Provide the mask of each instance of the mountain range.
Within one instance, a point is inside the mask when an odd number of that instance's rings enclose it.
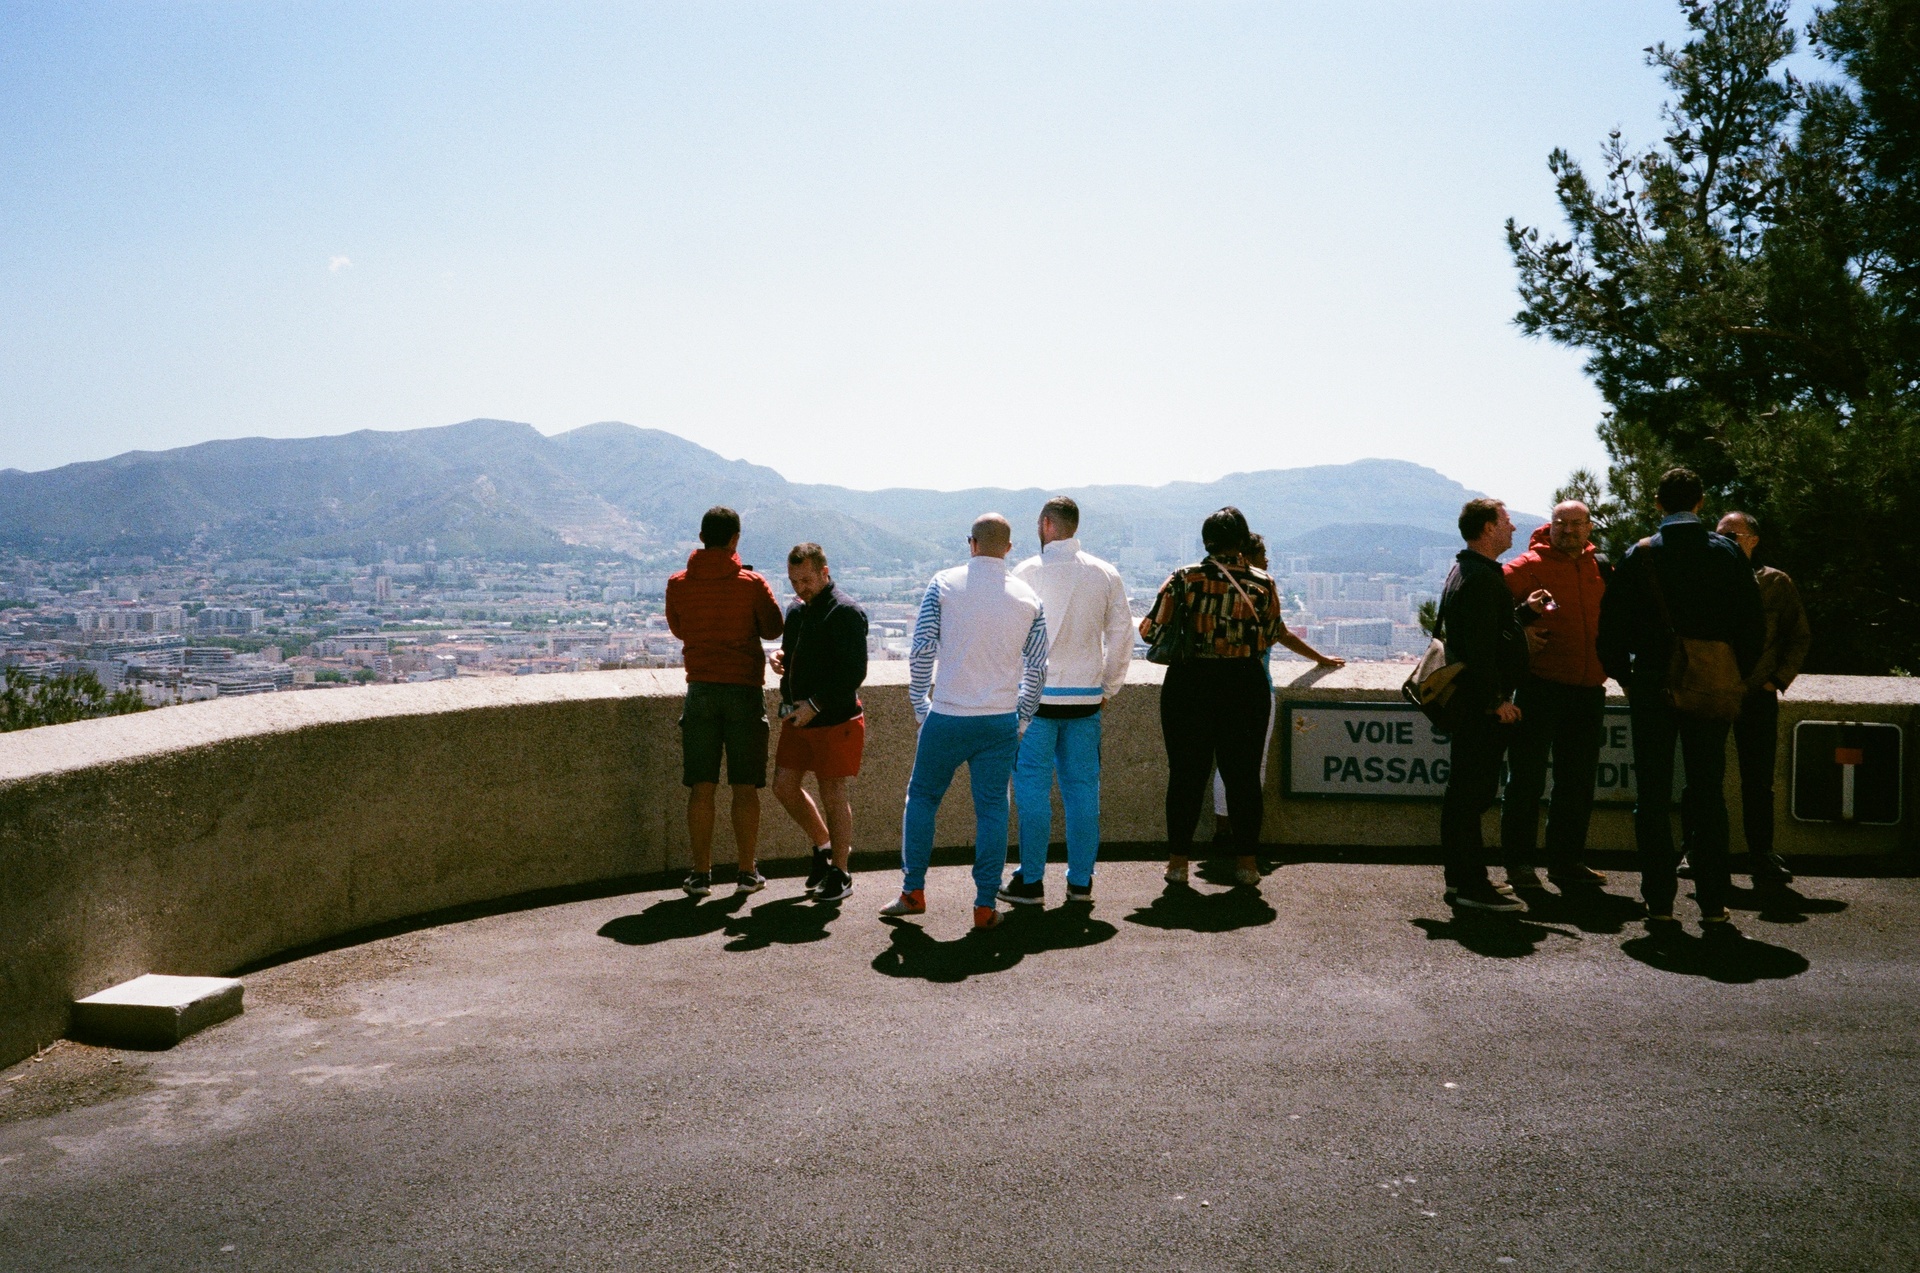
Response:
[[[970,519],[989,508],[1006,513],[1024,540],[1041,503],[1052,494],[1070,494],[1082,505],[1082,537],[1091,552],[1177,555],[1194,543],[1201,518],[1223,504],[1236,504],[1283,553],[1306,555],[1321,569],[1412,571],[1421,547],[1458,544],[1453,520],[1473,492],[1432,469],[1395,459],[1240,473],[1204,483],[946,491],[900,488],[871,491],[790,482],[772,468],[731,460],[665,431],[606,421],[550,437],[523,423],[477,420],[443,427],[298,439],[238,438],[155,452],[140,451],[40,472],[0,471],[0,547],[39,558],[200,550],[261,557],[368,555],[376,542],[411,545],[432,539],[439,555],[532,561],[620,557],[657,565],[680,558],[706,507],[724,502],[743,514],[743,556],[764,563],[778,561],[793,542],[816,539],[840,565],[911,568],[960,556]]]

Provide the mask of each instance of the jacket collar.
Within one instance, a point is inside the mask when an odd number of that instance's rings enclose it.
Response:
[[[841,600],[837,583],[829,580],[828,584],[804,604],[809,608],[816,608],[822,612],[830,609]]]
[[[1048,561],[1067,560],[1079,553],[1081,546],[1077,537],[1070,537],[1044,544],[1041,551],[1042,559]]]
[[[967,563],[969,573],[985,573],[1005,575],[1008,568],[1005,558],[986,555],[969,556]]]
[[[1697,514],[1690,512],[1680,512],[1666,515],[1662,520],[1660,524],[1662,528],[1675,524],[1702,524],[1701,520]]]

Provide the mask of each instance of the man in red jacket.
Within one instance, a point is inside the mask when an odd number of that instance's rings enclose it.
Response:
[[[1534,867],[1536,829],[1551,755],[1553,794],[1544,838],[1549,877],[1559,888],[1603,886],[1606,877],[1583,864],[1600,744],[1603,738],[1606,676],[1597,653],[1599,615],[1605,586],[1601,564],[1591,541],[1592,525],[1588,507],[1575,500],[1556,505],[1550,524],[1534,530],[1528,551],[1504,564],[1505,581],[1516,602],[1544,588],[1556,603],[1529,626],[1529,673],[1514,695],[1522,720],[1509,753],[1509,778],[1503,801],[1501,836],[1509,883],[1518,890],[1542,888]]]
[[[769,729],[764,700],[765,656],[761,641],[782,635],[783,616],[765,577],[742,565],[738,555],[740,520],[735,511],[718,505],[705,513],[699,533],[703,547],[690,555],[686,569],[669,577],[665,594],[665,615],[670,631],[682,641],[688,691],[681,719],[684,784],[690,789],[687,816],[693,868],[681,887],[691,896],[703,897],[711,893],[711,852],[717,787],[723,751],[732,794],[731,819],[738,852],[737,896],[759,891],[766,884],[756,865],[761,788],[765,786]]]

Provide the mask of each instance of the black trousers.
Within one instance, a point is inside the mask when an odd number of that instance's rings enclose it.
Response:
[[[1605,687],[1571,686],[1531,676],[1516,693],[1515,701],[1522,713],[1508,756],[1508,780],[1502,804],[1501,849],[1509,869],[1534,866],[1540,803],[1545,792],[1550,759],[1554,790],[1545,832],[1546,864],[1551,872],[1576,865],[1585,850],[1593,801],[1595,776],[1604,729]]]
[[[1670,826],[1676,743],[1684,757],[1686,780],[1682,801],[1682,824],[1685,852],[1694,874],[1701,911],[1709,913],[1724,909],[1729,889],[1728,843],[1729,826],[1724,794],[1728,723],[1703,720],[1675,712],[1657,688],[1630,692],[1636,792],[1634,823],[1641,868],[1643,900],[1652,914],[1670,913],[1678,889],[1676,872],[1678,860]]]
[[[1253,659],[1200,660],[1170,665],[1160,695],[1160,720],[1169,763],[1166,803],[1167,833],[1170,855],[1187,856],[1216,765],[1224,786],[1236,852],[1244,857],[1256,853],[1263,813],[1260,766],[1272,701],[1268,680],[1260,663]]]
[[[1753,691],[1746,696],[1740,717],[1732,726],[1739,768],[1744,836],[1749,853],[1760,859],[1774,852],[1775,802],[1774,784],[1779,714],[1778,696],[1774,691]]]
[[[1441,811],[1441,842],[1447,887],[1460,888],[1487,883],[1487,859],[1482,834],[1482,817],[1496,800],[1504,757],[1517,732],[1517,727],[1501,724],[1492,715],[1475,715],[1458,725],[1451,735],[1451,755],[1449,773]]]

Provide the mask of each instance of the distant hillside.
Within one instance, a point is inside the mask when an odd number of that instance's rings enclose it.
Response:
[[[1277,563],[1288,557],[1305,557],[1311,570],[1344,573],[1420,574],[1422,549],[1441,549],[1450,555],[1462,547],[1457,531],[1437,531],[1419,527],[1391,524],[1333,524],[1280,542],[1273,555]]]
[[[742,552],[764,566],[777,561],[791,543],[810,538],[827,544],[837,562],[883,569],[955,558],[972,516],[992,508],[1007,514],[1029,550],[1033,515],[1053,490],[862,490],[791,483],[772,469],[724,457],[664,431],[603,422],[549,438],[525,423],[477,420],[439,428],[300,439],[237,439],[159,452],[138,452],[38,473],[0,471],[0,547],[41,557],[205,549],[255,556],[364,554],[377,541],[408,545],[432,538],[441,555],[549,561],[585,554],[667,563],[694,537],[701,511],[718,502],[737,507],[747,523]],[[1068,488],[1083,508],[1083,537],[1092,551],[1148,553],[1191,540],[1203,515],[1224,503],[1238,504],[1258,529],[1293,552],[1320,552],[1305,537],[1319,527],[1336,527],[1343,560],[1402,560],[1421,534],[1449,539],[1460,504],[1474,493],[1431,469],[1400,461],[1364,460],[1353,464],[1234,474],[1212,483]],[[1391,545],[1384,554],[1355,527]]]

